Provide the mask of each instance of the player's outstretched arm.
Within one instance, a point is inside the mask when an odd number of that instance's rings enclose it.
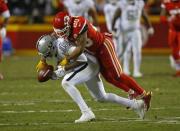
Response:
[[[69,63],[70,60],[74,60],[82,54],[85,48],[87,39],[87,31],[85,31],[85,32],[78,36],[78,37],[75,43],[76,45],[76,47],[72,53],[63,59],[60,63],[61,66],[63,66]]]

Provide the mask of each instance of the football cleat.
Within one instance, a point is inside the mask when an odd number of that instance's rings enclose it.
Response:
[[[2,74],[0,72],[0,80],[3,80],[4,78]]]
[[[175,61],[172,55],[169,56],[170,64],[171,68],[174,69],[176,68]]]
[[[143,76],[142,73],[138,72],[135,72],[133,75],[134,78],[141,78]]]
[[[145,105],[144,107],[145,104],[143,100],[138,100],[134,99],[134,103],[132,107],[132,109],[136,112],[140,119],[144,119],[145,115]]]
[[[177,70],[174,76],[175,77],[180,77],[180,69],[178,72]]]
[[[79,119],[75,120],[75,123],[81,123],[91,121],[95,119],[95,116],[93,112],[89,109],[90,110],[84,111],[83,110],[81,117]]]
[[[148,111],[150,107],[151,103],[151,99],[152,93],[150,90],[149,93],[148,91],[142,99],[144,100],[146,111]]]

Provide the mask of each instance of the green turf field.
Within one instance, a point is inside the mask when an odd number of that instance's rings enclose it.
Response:
[[[169,61],[167,56],[143,56],[142,72],[144,73],[144,77],[140,79],[136,79],[145,89],[153,91],[152,108],[147,112],[145,120],[139,120],[136,114],[132,110],[127,110],[123,107],[115,104],[107,103],[100,103],[93,100],[83,85],[78,86],[79,89],[89,105],[95,113],[97,119],[92,122],[80,124],[74,124],[74,120],[80,118],[80,112],[77,107],[70,98],[60,86],[60,81],[49,81],[45,83],[37,83],[36,76],[35,66],[38,61],[38,57],[15,57],[7,58],[0,65],[0,69],[3,73],[5,78],[3,81],[0,81],[0,131],[72,131],[142,131],[180,131],[180,78],[173,78],[172,75],[174,72],[169,65]],[[108,92],[112,92],[126,97],[125,93],[105,82],[106,90]]]

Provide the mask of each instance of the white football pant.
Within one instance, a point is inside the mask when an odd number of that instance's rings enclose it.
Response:
[[[129,33],[124,34],[125,40],[126,45],[123,57],[123,69],[125,74],[130,75],[130,69],[129,69],[131,56],[133,53],[133,74],[134,76],[139,73],[140,73],[140,69],[142,54],[141,56],[142,50],[142,42],[140,29],[139,31],[138,29],[131,32],[127,32]]]
[[[79,91],[75,86],[78,84],[85,83],[87,88],[92,96],[92,97],[101,102],[104,101],[112,102],[116,103],[121,104],[127,107],[132,107],[135,101],[124,98],[112,93],[106,93],[101,79],[100,78],[98,74],[99,74],[99,66],[97,63],[93,63],[93,62],[89,60],[88,62],[88,66],[86,68],[75,75],[73,76],[75,77],[71,77],[72,75],[75,72],[72,72],[68,74],[66,74],[62,81],[62,86],[65,90],[71,97],[79,107],[82,113],[83,112],[89,110],[88,106],[87,105],[83,99]],[[72,78],[70,79],[69,79],[70,77]]]

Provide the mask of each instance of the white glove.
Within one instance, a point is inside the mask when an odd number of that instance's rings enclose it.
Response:
[[[55,73],[58,78],[59,76],[59,78],[64,76],[65,74],[65,70],[63,66],[58,66],[58,69],[53,72]]]
[[[6,28],[4,27],[3,26],[0,30],[0,34],[3,39],[6,37]]]
[[[154,33],[154,28],[152,27],[150,27],[147,32],[148,32],[149,35],[153,35]]]

